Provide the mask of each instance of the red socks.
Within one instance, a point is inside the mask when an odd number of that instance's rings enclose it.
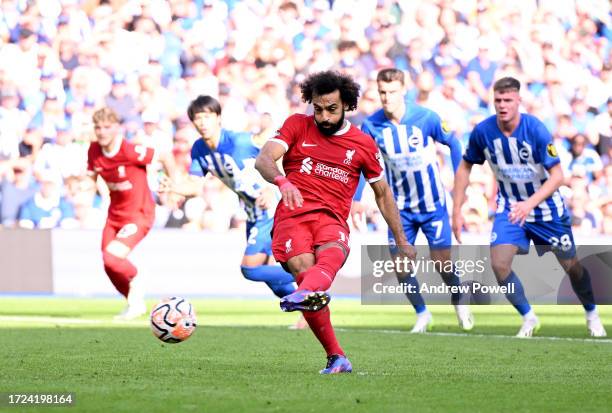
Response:
[[[345,355],[337,340],[335,334],[330,318],[330,311],[328,307],[326,307],[316,312],[303,312],[304,318],[315,335],[324,348],[328,357],[334,354]]]
[[[297,276],[298,290],[324,291],[329,289],[334,278],[344,262],[345,258],[344,251],[338,248],[331,247],[316,255],[316,264],[312,267]],[[328,357],[335,354],[344,355],[344,352],[337,341],[330,317],[330,311],[328,306],[316,312],[303,312],[304,318],[315,335],[324,348]]]
[[[137,269],[129,260],[120,258],[104,251],[103,256],[104,267],[107,274],[113,284],[118,291],[127,298],[129,291],[129,283],[137,275]]]
[[[346,257],[343,249],[332,247],[324,250],[316,255],[316,264],[299,275],[303,277],[303,282],[298,282],[298,290],[325,291],[329,289],[337,273],[344,263]]]

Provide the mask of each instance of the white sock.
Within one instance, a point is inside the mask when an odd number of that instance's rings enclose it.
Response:
[[[596,308],[591,311],[585,311],[585,316],[587,320],[593,320],[598,318],[599,317],[598,313],[597,308]]]
[[[525,321],[529,319],[533,319],[537,317],[536,316],[533,310],[531,309],[530,308],[529,312],[522,316],[523,320]]]
[[[417,317],[423,317],[429,315],[430,313],[428,309],[425,309],[425,310],[417,314]]]

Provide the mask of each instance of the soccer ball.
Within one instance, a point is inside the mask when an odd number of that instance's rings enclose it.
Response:
[[[179,297],[171,297],[161,301],[151,310],[150,320],[152,332],[160,340],[167,343],[178,343],[184,341],[190,337],[196,328],[196,316],[192,305],[186,299]]]

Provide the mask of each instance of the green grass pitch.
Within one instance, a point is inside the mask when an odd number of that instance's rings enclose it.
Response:
[[[542,323],[539,339],[513,339],[521,321],[510,306],[473,307],[477,325],[471,333],[462,335],[450,306],[432,306],[436,334],[418,335],[407,334],[415,318],[408,306],[362,306],[356,300],[332,300],[332,316],[341,342],[354,367],[353,375],[321,376],[317,373],[325,364],[324,354],[310,331],[293,331],[286,328],[296,320],[297,315],[280,313],[276,300],[251,301],[206,299],[193,300],[198,316],[198,329],[187,342],[167,345],[153,338],[146,319],[122,323],[112,322],[112,316],[121,310],[123,302],[115,299],[0,298],[0,346],[2,358],[0,392],[74,392],[76,405],[49,411],[92,412],[348,412],[463,412],[510,412],[611,411],[612,403],[612,339],[587,340],[582,309],[571,306],[535,306]],[[608,332],[612,332],[612,307],[599,307]],[[0,411],[46,411],[44,407],[4,407]]]

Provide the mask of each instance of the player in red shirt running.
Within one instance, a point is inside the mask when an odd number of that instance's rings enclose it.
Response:
[[[283,198],[276,210],[273,229],[273,253],[275,258],[295,276],[298,286],[296,292],[282,298],[280,304],[283,311],[302,311],[311,329],[326,351],[328,360],[326,367],[319,373],[330,374],[352,371],[352,367],[337,341],[330,319],[328,290],[349,253],[349,229],[347,222],[352,200],[362,172],[373,189],[378,207],[396,239],[400,257],[415,258],[416,252],[406,239],[393,195],[385,179],[380,153],[373,140],[345,120],[345,111],[356,110],[360,87],[348,76],[331,71],[312,74],[300,85],[303,100],[314,105],[314,116],[296,114],[289,117],[273,139],[266,143],[257,158],[256,167],[265,179],[279,186]],[[286,177],[282,174],[275,163],[281,156]]]
[[[88,172],[95,182],[99,174],[103,178],[110,192],[110,204],[106,223],[102,235],[102,252],[105,271],[116,289],[127,298],[128,306],[117,318],[130,319],[138,317],[146,312],[141,277],[136,277],[138,270],[127,258],[132,249],[146,236],[152,226],[155,215],[155,204],[147,182],[146,166],[153,160],[154,152],[152,148],[130,143],[123,138],[118,115],[110,108],[102,108],[93,114],[94,130],[97,140],[91,143],[88,152]],[[161,156],[160,160],[167,172],[172,172],[173,166],[169,157]]]

